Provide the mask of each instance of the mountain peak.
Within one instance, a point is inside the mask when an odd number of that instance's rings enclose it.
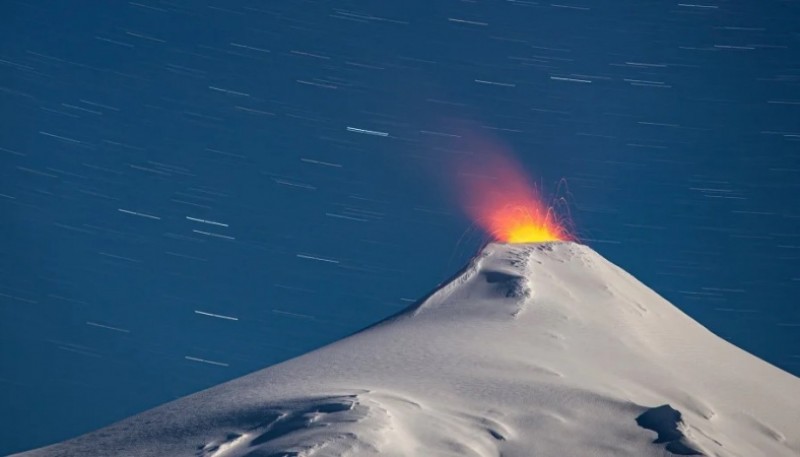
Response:
[[[517,317],[533,305],[547,303],[534,296],[545,297],[552,294],[537,292],[550,292],[556,289],[576,289],[570,285],[591,283],[602,289],[610,276],[616,281],[620,275],[627,280],[635,280],[620,269],[606,260],[588,246],[569,241],[548,242],[519,244],[494,242],[486,244],[475,257],[465,267],[446,283],[411,308],[414,315],[439,309],[444,304],[451,306],[450,311],[461,316],[476,310],[481,316],[489,318],[493,314],[505,314]],[[575,293],[571,293],[563,300],[556,300],[561,306],[573,300]]]
[[[354,335],[294,359],[160,407],[73,440],[23,455],[27,457],[62,457],[91,455],[216,457],[384,455],[468,456],[591,455],[599,456],[686,455],[732,456],[745,455],[796,456],[800,451],[800,380],[719,339],[650,289],[588,247],[571,241],[528,244],[489,243],[463,270],[408,310]]]

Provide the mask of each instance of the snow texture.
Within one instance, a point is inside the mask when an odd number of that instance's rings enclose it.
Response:
[[[581,456],[800,456],[800,380],[718,338],[644,285],[586,246],[566,242],[523,245],[489,244],[464,270],[411,308],[347,338],[297,358],[170,403],[77,438],[19,455],[27,457],[107,456],[266,457],[291,456],[473,456],[478,457]]]

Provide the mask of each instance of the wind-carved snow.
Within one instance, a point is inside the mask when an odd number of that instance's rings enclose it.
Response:
[[[604,456],[689,455],[726,456],[798,456],[800,447],[800,380],[716,337],[638,281],[585,246],[570,242],[527,245],[490,244],[452,279],[409,309],[347,338],[297,358],[176,401],[67,442],[23,454],[28,457],[115,456],[259,457],[298,456],[490,456],[501,457],[580,455]]]

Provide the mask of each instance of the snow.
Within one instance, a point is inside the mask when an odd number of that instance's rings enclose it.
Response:
[[[688,455],[729,456],[800,456],[800,380],[715,336],[644,285],[583,244],[560,242],[524,245],[489,244],[463,271],[414,306],[357,334],[297,358],[167,404],[69,441],[19,455],[28,457],[85,456],[159,456],[226,457],[307,456],[604,456]]]

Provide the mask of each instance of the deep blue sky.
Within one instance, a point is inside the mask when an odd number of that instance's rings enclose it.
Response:
[[[167,401],[295,356],[341,337],[403,308],[460,267],[483,241],[447,194],[444,181],[459,153],[482,153],[437,134],[456,124],[513,151],[532,178],[550,192],[565,177],[574,224],[582,240],[636,276],[719,335],[790,372],[800,374],[800,261],[800,58],[798,1],[617,2],[459,1],[267,1],[142,0],[127,2],[6,1],[0,8],[0,250],[0,412],[0,455],[65,439]]]

